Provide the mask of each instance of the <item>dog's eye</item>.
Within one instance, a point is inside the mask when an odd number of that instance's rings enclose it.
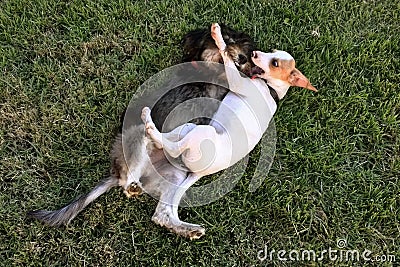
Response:
[[[245,55],[241,54],[239,54],[238,57],[238,63],[241,64],[241,65],[246,63],[247,61],[247,57]]]
[[[271,63],[273,65],[271,66],[278,67],[279,65],[278,60],[277,59],[273,59]]]

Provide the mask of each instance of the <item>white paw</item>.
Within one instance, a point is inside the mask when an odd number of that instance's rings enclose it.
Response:
[[[217,23],[213,23],[211,27],[211,33],[214,34],[221,34],[221,28],[219,24]]]
[[[151,119],[150,115],[151,111],[149,107],[145,107],[142,109],[141,118],[143,122],[144,123],[146,124],[150,119],[151,121]]]
[[[221,28],[218,23],[213,23],[211,27],[211,35],[215,42],[219,50],[224,51],[226,47],[225,41],[223,39],[221,32]]]
[[[163,148],[162,141],[162,134],[159,132],[151,118],[151,112],[150,108],[146,107],[142,109],[141,118],[145,125],[145,132],[148,137],[153,141],[155,145],[158,149],[162,149]]]

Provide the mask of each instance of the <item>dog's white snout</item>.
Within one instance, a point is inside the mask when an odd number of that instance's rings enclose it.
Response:
[[[252,53],[252,57],[255,58],[259,57],[258,56],[256,51],[253,51]]]

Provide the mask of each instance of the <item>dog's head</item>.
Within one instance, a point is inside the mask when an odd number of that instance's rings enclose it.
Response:
[[[188,62],[193,61],[203,61],[224,63],[215,42],[212,38],[209,27],[206,29],[192,31],[185,35],[182,41],[184,52],[184,61]],[[255,50],[255,44],[247,34],[233,30],[229,27],[222,24],[221,27],[221,32],[227,46],[226,50],[237,66],[238,70],[251,77],[251,71],[254,66],[251,60],[251,52]]]
[[[309,81],[295,66],[295,61],[292,56],[288,53],[284,51],[275,50],[271,53],[266,53],[259,51],[252,51],[252,60],[256,66],[252,70],[252,75],[264,79],[277,91],[279,98],[283,98],[286,93],[287,89],[291,86],[295,86],[305,88],[317,92],[317,90]]]

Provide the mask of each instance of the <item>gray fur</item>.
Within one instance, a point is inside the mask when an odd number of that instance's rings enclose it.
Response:
[[[95,199],[113,187],[118,186],[118,180],[112,177],[103,180],[90,192],[79,197],[72,202],[66,206],[58,210],[54,211],[40,210],[28,212],[28,216],[35,218],[51,226],[59,226],[64,224],[68,224],[71,220],[75,218],[78,213],[80,212]]]

